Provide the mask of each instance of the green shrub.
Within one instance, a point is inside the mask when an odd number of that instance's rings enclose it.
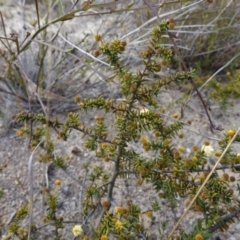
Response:
[[[84,139],[86,151],[94,153],[93,160],[82,166],[87,174],[79,176],[71,176],[81,189],[81,207],[77,219],[70,221],[75,225],[72,230],[75,237],[82,239],[150,239],[152,233],[141,222],[142,216],[151,219],[162,211],[162,199],[166,202],[169,210],[184,208],[184,201],[187,202],[187,209],[196,212],[196,220],[190,232],[184,225],[181,231],[175,231],[178,224],[177,218],[171,220],[171,224],[167,226],[168,222],[160,221],[158,239],[208,239],[216,229],[226,230],[236,216],[240,204],[236,200],[231,182],[235,181],[233,170],[240,161],[240,159],[231,146],[232,141],[240,141],[239,130],[230,129],[222,135],[217,152],[212,149],[206,140],[202,149],[194,145],[187,147],[193,150],[188,153],[183,146],[188,136],[180,133],[192,123],[181,118],[180,110],[173,112],[167,106],[168,102],[161,100],[165,89],[194,82],[197,77],[195,70],[190,68],[162,76],[156,75],[172,63],[177,54],[166,43],[173,44],[170,38],[166,39],[175,24],[172,18],[157,23],[151,30],[148,41],[139,52],[137,68],[126,62],[124,53],[130,50],[128,41],[116,37],[110,40],[108,35],[95,34],[94,55],[85,53],[89,58],[85,60],[89,69],[92,62],[97,61],[105,65],[102,70],[108,69],[111,73],[105,80],[107,86],[114,83],[117,87],[120,98],[101,92],[95,96],[79,96],[71,89],[68,96],[62,99],[58,86],[53,92],[45,89],[45,59],[51,46],[42,44],[39,56],[40,67],[38,73],[38,80],[33,85],[19,59],[20,53],[25,53],[39,33],[46,34],[45,30],[52,24],[72,19],[77,10],[57,18],[38,30],[29,40],[18,48],[18,40],[10,39],[17,45],[17,51],[9,62],[10,68],[8,78],[12,85],[20,85],[20,92],[14,87],[18,100],[21,94],[28,97],[28,103],[34,108],[15,114],[14,120],[24,125],[16,131],[17,135],[29,137],[30,141],[29,146],[33,151],[29,162],[31,191],[28,204],[20,207],[8,227],[5,239],[39,239],[42,229],[51,229],[51,239],[65,239],[61,230],[68,227],[68,216],[62,216],[59,211],[59,190],[63,180],[56,179],[54,189],[45,188],[42,193],[46,200],[43,223],[33,222],[33,184],[31,159],[37,149],[41,149],[38,159],[41,164],[51,164],[67,174],[70,166],[64,156],[55,154],[54,130],[60,140],[67,141],[73,131],[79,131]],[[129,180],[137,187],[149,184],[159,197],[153,202],[146,202],[147,211],[133,199],[127,199],[126,203],[117,202],[114,196],[123,180]],[[62,105],[68,97],[74,97],[75,104],[69,103],[63,108],[68,111],[64,121],[52,116],[51,101],[58,100]],[[212,167],[209,163],[214,151],[222,165]],[[53,71],[73,53],[71,48],[70,54],[65,52]],[[80,8],[85,11],[91,8],[92,1],[87,1]],[[110,171],[105,168],[106,163],[111,163],[112,167]],[[23,221],[29,215],[28,226],[24,226]],[[8,54],[12,54],[12,48],[8,48]],[[100,74],[92,65],[93,72]],[[108,7],[107,3],[97,7]],[[119,11],[128,10],[126,6]],[[76,111],[70,111],[72,105]],[[93,213],[99,211],[97,216]]]

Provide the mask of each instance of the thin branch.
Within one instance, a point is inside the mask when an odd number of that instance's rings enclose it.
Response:
[[[107,66],[109,67],[111,66],[107,63],[95,57],[91,54],[82,49],[78,47],[74,44],[69,41],[60,34],[58,35],[66,42],[70,45],[72,46],[84,54],[96,61],[102,63],[102,64]]]
[[[238,209],[231,213],[225,216],[221,217],[221,219],[215,224],[209,228],[207,232],[212,233],[218,230],[222,226],[230,220],[235,217],[237,217],[240,212],[240,206]]]
[[[198,96],[201,101],[206,113],[210,123],[210,129],[213,133],[213,130],[223,130],[223,128],[219,125],[220,126],[215,126],[213,123],[208,111],[206,104],[202,97],[202,96],[199,91],[196,84],[190,75],[188,79],[189,81],[193,87],[195,91],[196,91]],[[174,50],[175,50],[180,60],[182,66],[185,72],[186,70],[187,72],[187,68],[182,58],[175,41],[174,38],[174,37],[171,32],[168,32],[169,37],[172,42],[174,46]]]
[[[40,18],[39,13],[38,0],[35,0],[35,4],[37,16],[38,29],[40,29]]]

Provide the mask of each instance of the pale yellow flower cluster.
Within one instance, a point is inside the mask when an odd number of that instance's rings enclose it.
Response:
[[[210,145],[206,146],[207,145],[203,145],[201,149],[201,152],[205,152],[204,153],[207,157],[211,157],[212,156],[214,152],[214,148]]]
[[[128,212],[127,209],[120,206],[116,206],[115,208],[115,212],[121,214],[126,214]]]
[[[75,237],[80,236],[82,235],[83,231],[82,226],[80,225],[75,225],[72,230],[73,234]]]
[[[121,231],[123,227],[123,223],[121,221],[117,220],[115,223],[115,228],[117,231]]]
[[[145,108],[142,108],[140,111],[140,115],[147,115],[149,113],[149,109]]]

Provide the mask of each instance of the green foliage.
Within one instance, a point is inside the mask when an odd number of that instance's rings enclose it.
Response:
[[[120,206],[115,207],[114,214],[112,214],[106,213],[102,220],[101,224],[98,229],[98,233],[102,236],[104,235],[107,236],[110,232],[114,237],[116,239],[135,239],[139,237],[146,237],[146,235],[145,231],[143,227],[139,222],[139,217],[141,214],[139,207],[135,205],[130,203],[127,209]]]
[[[27,235],[27,233],[26,229],[22,228],[21,226],[23,222],[27,217],[28,211],[28,206],[21,206],[17,211],[15,216],[14,217],[13,221],[11,223],[8,227],[9,235],[9,237],[18,237],[18,239],[22,239],[20,240],[26,239]],[[10,239],[12,238],[8,238]]]
[[[204,229],[202,225],[202,222],[199,220],[198,219],[196,226],[194,228],[193,232],[190,234],[188,234],[184,233],[182,237],[178,239],[183,240],[188,240],[197,239],[195,240],[201,239],[199,240],[204,239],[208,239],[213,236],[211,235],[213,234],[208,233],[204,233]]]
[[[227,104],[230,98],[231,99],[235,99],[239,97],[240,91],[240,71],[238,70],[236,70],[233,74],[232,76],[230,72],[227,73],[226,80],[222,81],[210,81],[208,86],[214,90],[210,93],[210,97],[216,100],[222,104],[222,107],[226,109],[227,108]]]
[[[204,85],[208,90],[208,97],[219,103],[222,110],[226,110],[233,105],[232,104],[233,99],[237,99],[239,97],[240,91],[240,87],[239,83],[240,77],[240,73],[239,69],[235,69],[237,70],[232,70],[232,72],[229,71],[222,75],[218,77],[215,77],[209,81],[210,77],[209,75],[201,76],[196,77],[196,84],[200,87]],[[191,89],[191,85],[187,83],[184,87],[185,90],[188,91]]]

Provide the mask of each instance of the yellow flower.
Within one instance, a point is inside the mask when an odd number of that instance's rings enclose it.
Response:
[[[115,207],[115,212],[121,214],[126,214],[128,212],[127,209],[120,206],[116,206],[118,207]]]
[[[203,240],[204,239],[202,235],[201,234],[197,234],[194,239],[197,240]]]
[[[140,115],[148,115],[149,113],[149,109],[145,108],[144,108],[140,110]]]
[[[23,136],[24,134],[24,132],[20,129],[19,128],[16,132],[16,135],[19,136]]]
[[[55,182],[56,187],[57,186],[60,186],[61,185],[61,181],[57,179]]]
[[[115,228],[117,231],[121,231],[123,227],[123,223],[121,221],[117,220],[115,223]]]
[[[116,206],[115,209],[116,214],[117,213],[121,213],[122,211],[122,207],[120,206]]]
[[[75,225],[72,230],[73,234],[75,237],[80,236],[82,235],[83,231],[82,226],[80,225]]]
[[[201,153],[202,152],[208,157],[212,156],[214,152],[214,148],[210,145],[206,146],[207,145],[203,145],[201,149]]]
[[[147,145],[149,142],[148,138],[144,136],[141,138],[141,141],[143,145]]]
[[[231,76],[231,72],[228,71],[226,74],[229,78]]]
[[[23,228],[18,228],[18,229],[17,233],[22,236],[26,235],[25,234],[25,232]]]
[[[108,237],[106,235],[102,235],[101,238],[101,240],[108,240]]]
[[[100,34],[96,34],[94,37],[95,41],[101,41],[102,38]]]
[[[185,148],[183,146],[179,146],[178,150],[182,153],[186,152],[185,151]]]
[[[145,213],[148,218],[152,218],[153,216],[153,215],[152,211],[148,211]]]
[[[178,115],[179,114],[175,113],[171,116],[174,118],[178,118]]]
[[[231,129],[227,131],[227,135],[230,137],[233,137],[235,133],[236,132],[232,129]]]

